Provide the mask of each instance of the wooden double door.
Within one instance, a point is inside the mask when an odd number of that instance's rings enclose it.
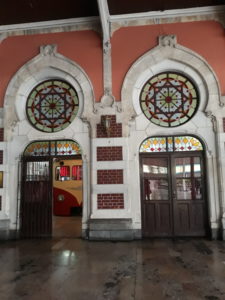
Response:
[[[140,160],[141,164],[142,205],[142,229],[143,237],[166,237],[205,236],[207,233],[207,212],[206,189],[204,169],[204,159],[202,151],[195,152],[156,154],[141,154]]]

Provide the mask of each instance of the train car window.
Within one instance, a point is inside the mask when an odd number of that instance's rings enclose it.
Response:
[[[80,165],[76,165],[72,166],[72,180],[82,180],[82,166]]]
[[[58,181],[63,181],[70,180],[70,167],[68,166],[57,166],[56,168],[55,179]]]

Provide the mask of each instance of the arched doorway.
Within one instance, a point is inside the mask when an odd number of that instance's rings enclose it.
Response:
[[[59,236],[76,237],[81,236],[81,221],[83,202],[82,162],[81,151],[79,144],[71,140],[53,140],[51,141],[39,141],[33,142],[26,147],[22,159],[22,180],[20,214],[20,236],[24,238],[29,238]],[[68,219],[72,216],[77,216],[78,218]]]
[[[142,144],[140,148],[141,182],[142,216],[142,231],[143,237],[169,237],[192,236],[206,236],[208,227],[207,224],[207,205],[205,175],[204,150],[203,145],[197,137],[189,136],[169,136],[165,137],[152,137],[145,140]]]

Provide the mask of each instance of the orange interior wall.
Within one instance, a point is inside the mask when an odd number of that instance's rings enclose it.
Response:
[[[78,32],[60,33],[20,36],[10,37],[2,41],[0,45],[0,106],[3,106],[4,97],[8,83],[16,72],[26,63],[35,56],[39,54],[40,45],[57,44],[57,51],[61,54],[72,60],[81,66],[87,74],[93,84],[96,101],[99,101],[103,93],[102,78],[102,43],[101,38],[95,31],[80,31]]]
[[[177,37],[177,42],[181,45],[186,47],[194,51],[206,59],[215,72],[219,80],[222,94],[225,95],[225,70],[224,66],[225,60],[225,35],[223,26],[219,23],[212,21],[202,21],[200,22],[196,22],[173,24],[166,24],[146,26],[132,27],[121,28],[113,34],[112,43],[112,63],[113,85],[113,93],[116,99],[120,101],[121,95],[121,89],[123,81],[127,72],[131,66],[138,58],[151,49],[158,45],[158,36],[175,34]]]

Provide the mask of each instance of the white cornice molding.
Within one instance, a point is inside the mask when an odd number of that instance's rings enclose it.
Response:
[[[221,22],[225,28],[225,4],[220,6],[215,6],[196,8],[172,10],[148,12],[144,13],[140,13],[120,15],[108,15],[109,29],[110,31],[110,24],[114,31],[123,26],[133,26],[164,23],[195,21],[208,20],[215,20]],[[81,30],[93,30],[100,31],[101,26],[99,17],[86,17],[82,18],[76,18],[48,21],[28,23],[8,25],[0,25],[0,43],[5,38],[12,36],[47,33],[66,32]]]
[[[82,18],[77,18],[65,19],[49,21],[38,22],[18,24],[8,25],[1,25],[0,28],[0,34],[4,34],[6,37],[9,36],[21,35],[34,34],[43,33],[64,32],[68,32],[76,30],[78,30],[99,29],[100,25],[100,22],[99,17],[86,17]]]
[[[110,20],[111,22],[129,20],[135,20],[145,18],[170,18],[186,16],[193,16],[206,15],[214,13],[224,13],[225,11],[225,5],[221,5],[219,6],[214,6],[200,7],[194,8],[180,9],[172,10],[158,11],[154,11],[139,13],[130,14],[112,15],[110,16]]]
[[[112,24],[114,32],[121,26],[134,26],[152,24],[183,22],[193,21],[210,20],[215,20],[220,22],[225,27],[225,5],[221,5],[219,6],[212,6],[192,8],[171,10],[159,11],[155,11],[140,13],[129,14],[113,15],[110,16],[110,21]]]

